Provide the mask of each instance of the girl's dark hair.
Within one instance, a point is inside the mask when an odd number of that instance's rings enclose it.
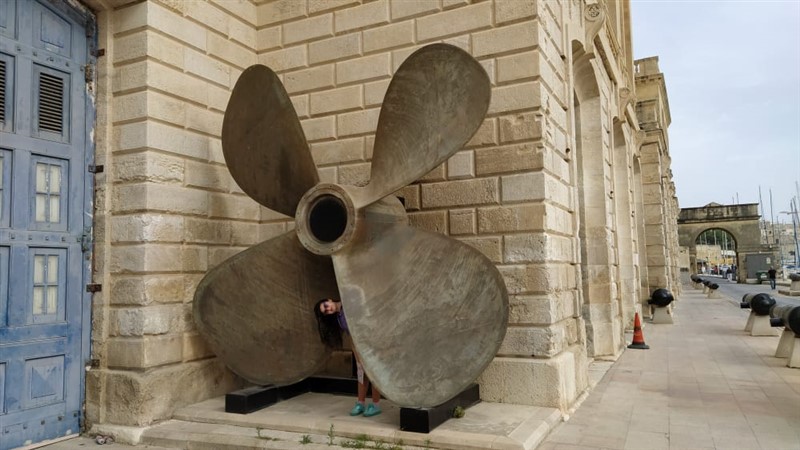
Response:
[[[326,315],[320,311],[320,305],[329,299],[325,298],[317,301],[314,307],[314,311],[317,321],[320,338],[325,345],[333,349],[341,349],[343,345],[342,331],[336,314],[332,314]],[[339,300],[334,299],[330,299],[335,302],[339,302]]]

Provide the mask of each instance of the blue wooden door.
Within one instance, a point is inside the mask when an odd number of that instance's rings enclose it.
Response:
[[[87,90],[83,67],[87,64],[87,39],[84,26],[64,11],[53,9],[50,2],[31,0],[0,0],[0,449],[6,449],[80,432],[83,358],[86,353],[85,325],[88,317],[85,290],[88,253],[82,252],[82,237],[85,227],[91,225],[87,163]]]

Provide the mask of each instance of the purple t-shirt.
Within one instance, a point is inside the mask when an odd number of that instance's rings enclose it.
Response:
[[[341,311],[337,313],[337,320],[340,327],[342,331],[347,332],[349,333],[349,329],[348,326],[343,310],[339,310]]]

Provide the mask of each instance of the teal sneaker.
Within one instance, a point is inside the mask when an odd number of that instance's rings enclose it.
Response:
[[[360,415],[364,413],[365,409],[364,405],[362,403],[356,402],[356,403],[350,412],[350,416],[356,416]]]
[[[374,404],[369,404],[364,415],[366,417],[370,417],[375,416],[381,414],[382,411],[379,405],[372,403]]]

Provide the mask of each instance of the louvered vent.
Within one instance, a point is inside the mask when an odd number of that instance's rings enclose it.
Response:
[[[64,83],[63,79],[46,73],[40,73],[39,84],[39,108],[38,125],[40,131],[47,131],[59,134],[63,133],[63,87]]]
[[[6,65],[5,61],[0,60],[0,123],[5,123],[6,119],[6,95],[5,97],[6,89]]]

